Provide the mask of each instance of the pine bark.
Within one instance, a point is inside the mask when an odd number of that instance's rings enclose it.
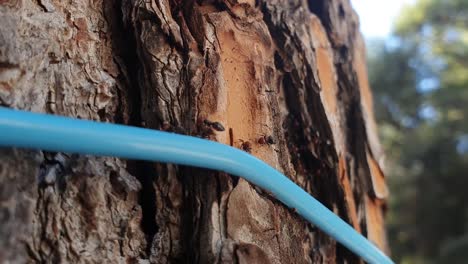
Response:
[[[382,169],[383,155],[378,141],[365,65],[365,49],[359,30],[358,19],[348,0],[194,1],[166,0],[154,1],[120,0],[116,1],[0,0],[0,104],[7,107],[85,119],[139,126],[206,138],[249,151],[285,174],[381,248],[387,250],[384,225],[385,200],[388,194]],[[102,263],[360,263],[359,259],[331,238],[287,208],[266,192],[241,179],[220,172],[167,164],[32,150],[2,148],[0,164],[0,263],[25,263]],[[208,122],[219,122],[225,130],[216,129]]]

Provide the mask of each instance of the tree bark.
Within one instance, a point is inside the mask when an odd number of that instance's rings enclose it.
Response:
[[[377,136],[365,64],[365,49],[359,30],[358,19],[348,0],[235,1],[126,0],[116,1],[0,0],[0,102],[3,106],[93,120],[139,126],[206,138],[248,151],[285,174],[381,248],[387,250],[383,217],[388,192],[382,170],[383,155]],[[0,164],[0,262],[153,263],[185,262],[196,263],[360,263],[357,257],[266,192],[241,179],[219,172],[174,165],[63,153],[2,148]]]

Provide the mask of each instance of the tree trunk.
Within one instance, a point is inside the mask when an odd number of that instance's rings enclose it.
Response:
[[[365,64],[365,49],[358,28],[358,19],[347,0],[234,1],[126,0],[116,1],[0,0],[0,104],[13,108],[158,129],[210,139],[248,151],[284,173],[381,248],[387,250],[383,219],[387,190],[381,168],[383,156],[377,137]],[[0,262],[147,263],[187,262],[192,263],[357,263],[359,259],[332,239],[262,190],[241,179],[220,172],[175,165],[62,153],[2,148],[0,164]]]

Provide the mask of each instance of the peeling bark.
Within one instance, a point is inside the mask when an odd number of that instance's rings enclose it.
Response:
[[[377,136],[365,64],[365,48],[358,29],[358,19],[347,0],[274,1],[168,1],[84,1],[64,2],[53,0],[0,0],[0,104],[13,108],[144,127],[207,138],[248,151],[282,172],[383,249],[387,250],[383,218],[388,191],[382,171],[383,155]],[[175,165],[30,150],[1,149],[0,169],[0,262],[89,262],[170,263],[174,262],[225,263],[360,263],[359,259],[328,236],[284,206],[268,193],[243,180],[224,173]]]

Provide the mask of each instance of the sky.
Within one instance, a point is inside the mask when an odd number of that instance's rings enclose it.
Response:
[[[413,0],[351,0],[353,6],[360,18],[361,30],[366,38],[383,37],[388,36],[391,32],[393,22],[404,5],[410,4],[416,2]]]

